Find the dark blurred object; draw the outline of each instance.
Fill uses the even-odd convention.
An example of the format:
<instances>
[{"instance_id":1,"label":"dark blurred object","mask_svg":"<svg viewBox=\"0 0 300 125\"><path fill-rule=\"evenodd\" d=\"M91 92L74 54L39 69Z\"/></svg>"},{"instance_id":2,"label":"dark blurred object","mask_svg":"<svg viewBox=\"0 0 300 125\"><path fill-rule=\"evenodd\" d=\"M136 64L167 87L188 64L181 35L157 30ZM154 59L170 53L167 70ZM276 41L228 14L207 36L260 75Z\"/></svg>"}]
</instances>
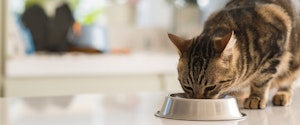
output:
<instances>
[{"instance_id":1,"label":"dark blurred object","mask_svg":"<svg viewBox=\"0 0 300 125\"><path fill-rule=\"evenodd\" d=\"M32 35L33 40L35 49L37 51L41 51L46 50L47 46L45 43L46 43L46 37L48 30L47 30L49 26L48 25L49 20L44 11L40 6L34 5L33 5L25 11L22 17L22 21L26 28L27 27L29 29Z\"/></svg>"},{"instance_id":2,"label":"dark blurred object","mask_svg":"<svg viewBox=\"0 0 300 125\"><path fill-rule=\"evenodd\" d=\"M72 13L68 5L67 4L63 4L63 5L57 8L56 11L55 17L49 22L49 26L50 25L48 29L49 30L47 39L48 38L46 42L47 44L47 51L52 52L63 52L68 50L70 41L67 38L68 31L72 28L74 21L74 17L73 19Z\"/></svg>"},{"instance_id":3,"label":"dark blurred object","mask_svg":"<svg viewBox=\"0 0 300 125\"><path fill-rule=\"evenodd\" d=\"M22 17L22 21L25 26L29 29L32 35L34 43L35 49L36 51L53 52L60 52L58 53L71 51L90 53L100 53L100 51L98 51L92 48L82 48L78 47L77 46L75 50L74 47L71 43L72 43L71 39L67 38L70 33L77 34L71 29L74 28L74 24L76 24L71 11L68 5L67 4L63 4L63 5L57 8L56 11L55 15L53 18L49 18L41 7L37 5L33 5L27 8L23 14ZM73 35L74 37L78 37L78 33L77 35Z\"/></svg>"}]
</instances>

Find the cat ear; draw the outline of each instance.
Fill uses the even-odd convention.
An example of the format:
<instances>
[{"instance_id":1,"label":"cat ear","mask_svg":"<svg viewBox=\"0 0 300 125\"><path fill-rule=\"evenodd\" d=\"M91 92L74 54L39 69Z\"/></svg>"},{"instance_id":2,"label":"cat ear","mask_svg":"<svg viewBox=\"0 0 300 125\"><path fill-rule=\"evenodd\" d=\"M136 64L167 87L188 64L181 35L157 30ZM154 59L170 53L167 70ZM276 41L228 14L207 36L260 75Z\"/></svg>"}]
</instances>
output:
<instances>
[{"instance_id":1,"label":"cat ear","mask_svg":"<svg viewBox=\"0 0 300 125\"><path fill-rule=\"evenodd\" d=\"M168 33L168 36L169 38L177 48L179 50L179 54L181 54L186 51L187 51L187 50L189 47L191 42L189 40L185 40L175 35Z\"/></svg>"},{"instance_id":2,"label":"cat ear","mask_svg":"<svg viewBox=\"0 0 300 125\"><path fill-rule=\"evenodd\" d=\"M225 37L219 38L217 38L213 41L215 41L214 46L215 50L216 50L221 53L222 53L222 55L226 54L227 55L226 53L234 47L236 43L236 38L234 34L234 31L233 31L229 33L224 36Z\"/></svg>"}]
</instances>

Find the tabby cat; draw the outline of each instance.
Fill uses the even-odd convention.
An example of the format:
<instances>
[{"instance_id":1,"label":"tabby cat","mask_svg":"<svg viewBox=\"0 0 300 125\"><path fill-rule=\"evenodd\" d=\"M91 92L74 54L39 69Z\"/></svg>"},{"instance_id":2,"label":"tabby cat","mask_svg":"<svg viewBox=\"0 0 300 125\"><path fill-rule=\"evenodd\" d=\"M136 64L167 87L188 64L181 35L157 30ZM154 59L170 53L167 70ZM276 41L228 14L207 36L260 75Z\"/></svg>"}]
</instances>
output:
<instances>
[{"instance_id":1,"label":"tabby cat","mask_svg":"<svg viewBox=\"0 0 300 125\"><path fill-rule=\"evenodd\" d=\"M186 40L172 34L168 34L170 39L179 50L178 78L183 89L189 98L221 98L229 94L238 93L245 89L250 90L249 96L244 101L244 108L249 109L262 109L266 107L268 92L270 88L277 88L277 92L274 96L272 101L275 106L286 106L291 104L292 100L292 84L299 74L300 60L300 19L291 0L232 0L221 10L211 15L205 23L202 33L198 36L192 39Z\"/></svg>"}]
</instances>

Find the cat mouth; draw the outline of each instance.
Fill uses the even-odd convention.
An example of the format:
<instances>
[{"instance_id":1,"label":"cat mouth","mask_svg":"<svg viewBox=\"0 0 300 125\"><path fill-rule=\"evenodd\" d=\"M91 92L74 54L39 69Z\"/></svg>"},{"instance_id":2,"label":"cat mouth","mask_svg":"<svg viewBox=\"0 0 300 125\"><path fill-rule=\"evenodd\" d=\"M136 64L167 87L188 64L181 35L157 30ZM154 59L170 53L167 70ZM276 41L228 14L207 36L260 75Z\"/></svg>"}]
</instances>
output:
<instances>
[{"instance_id":1,"label":"cat mouth","mask_svg":"<svg viewBox=\"0 0 300 125\"><path fill-rule=\"evenodd\" d=\"M199 96L195 95L197 96L187 96L188 98L193 99L217 99L220 97L218 96L205 96L199 95L201 96L197 95Z\"/></svg>"}]
</instances>

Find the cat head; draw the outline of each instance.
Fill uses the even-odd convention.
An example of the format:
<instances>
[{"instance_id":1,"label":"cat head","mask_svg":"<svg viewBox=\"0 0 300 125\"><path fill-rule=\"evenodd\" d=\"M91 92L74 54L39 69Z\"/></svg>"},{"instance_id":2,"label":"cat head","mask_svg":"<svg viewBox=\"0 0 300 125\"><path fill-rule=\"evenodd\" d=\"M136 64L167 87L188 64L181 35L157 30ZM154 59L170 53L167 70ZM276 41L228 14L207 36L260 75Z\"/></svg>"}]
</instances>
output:
<instances>
[{"instance_id":1,"label":"cat head","mask_svg":"<svg viewBox=\"0 0 300 125\"><path fill-rule=\"evenodd\" d=\"M189 40L185 40L177 36L172 34L168 34L169 38L174 44L177 48L180 56L177 71L178 69L178 79L185 93L191 98L219 98L225 95L234 85L237 70L236 61L237 56L238 58L238 53L236 49L236 39L235 35L233 31L225 33L210 35L202 34L195 38Z\"/></svg>"}]
</instances>

